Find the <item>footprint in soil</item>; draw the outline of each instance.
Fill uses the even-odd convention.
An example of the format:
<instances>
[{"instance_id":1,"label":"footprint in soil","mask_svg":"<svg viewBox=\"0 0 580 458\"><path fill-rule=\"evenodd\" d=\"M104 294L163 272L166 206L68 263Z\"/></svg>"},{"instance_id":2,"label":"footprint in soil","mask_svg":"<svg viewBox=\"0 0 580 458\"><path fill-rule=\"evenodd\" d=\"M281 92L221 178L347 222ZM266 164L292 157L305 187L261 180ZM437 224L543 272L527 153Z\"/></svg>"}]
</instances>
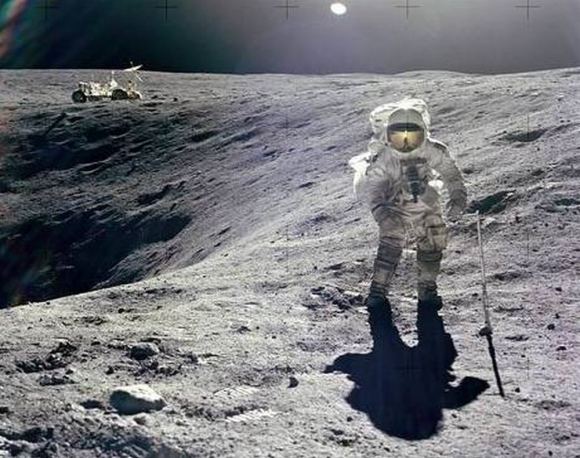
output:
<instances>
[{"instance_id":1,"label":"footprint in soil","mask_svg":"<svg viewBox=\"0 0 580 458\"><path fill-rule=\"evenodd\" d=\"M314 310L326 307L330 304L336 306L341 310L347 310L362 305L364 297L359 293L349 291L337 286L325 285L311 288L309 294L304 298L302 306Z\"/></svg>"},{"instance_id":2,"label":"footprint in soil","mask_svg":"<svg viewBox=\"0 0 580 458\"><path fill-rule=\"evenodd\" d=\"M22 372L31 373L52 370L66 367L71 363L74 355L79 350L78 346L68 341L64 341L59 343L57 347L44 357L38 357L28 360L17 360L16 365Z\"/></svg>"},{"instance_id":3,"label":"footprint in soil","mask_svg":"<svg viewBox=\"0 0 580 458\"><path fill-rule=\"evenodd\" d=\"M210 421L243 422L258 421L262 418L275 415L276 413L254 399L261 391L254 386L244 385L240 385L219 390L214 392L212 396L211 403L202 403L189 407L185 407L185 412L187 417L200 417Z\"/></svg>"}]
</instances>

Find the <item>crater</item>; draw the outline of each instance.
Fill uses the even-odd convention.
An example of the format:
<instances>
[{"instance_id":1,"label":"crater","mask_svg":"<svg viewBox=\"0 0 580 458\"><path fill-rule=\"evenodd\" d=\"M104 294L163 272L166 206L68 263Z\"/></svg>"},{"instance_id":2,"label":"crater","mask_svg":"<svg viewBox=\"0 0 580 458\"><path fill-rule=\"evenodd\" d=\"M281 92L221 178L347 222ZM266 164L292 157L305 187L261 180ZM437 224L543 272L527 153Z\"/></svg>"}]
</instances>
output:
<instances>
[{"instance_id":1,"label":"crater","mask_svg":"<svg viewBox=\"0 0 580 458\"><path fill-rule=\"evenodd\" d=\"M40 301L90 291L104 282L109 286L137 281L157 267L154 260L126 265L120 275L117 268L127 256L148 245L173 239L190 223L191 217L179 214L153 214L144 212L130 216L111 207L98 206L88 210L77 212L64 212L49 219L38 217L0 231L0 308L21 304L31 301Z\"/></svg>"},{"instance_id":2,"label":"crater","mask_svg":"<svg viewBox=\"0 0 580 458\"><path fill-rule=\"evenodd\" d=\"M235 134L231 136L224 141L223 146L227 146L233 143L243 143L248 141L252 139L258 135L258 129L251 129L246 131Z\"/></svg>"},{"instance_id":3,"label":"crater","mask_svg":"<svg viewBox=\"0 0 580 458\"><path fill-rule=\"evenodd\" d=\"M210 139L216 136L218 132L211 130L207 131L198 132L191 137L191 142L195 142L196 143L205 141Z\"/></svg>"},{"instance_id":4,"label":"crater","mask_svg":"<svg viewBox=\"0 0 580 458\"><path fill-rule=\"evenodd\" d=\"M467 209L467 213L474 213L479 210L480 214L489 214L498 213L504 210L509 202L514 198L515 190L502 190L472 202Z\"/></svg>"},{"instance_id":5,"label":"crater","mask_svg":"<svg viewBox=\"0 0 580 458\"><path fill-rule=\"evenodd\" d=\"M540 138L548 129L535 129L537 130L523 131L519 131L505 134L500 139L504 140L511 142L532 142Z\"/></svg>"},{"instance_id":6,"label":"crater","mask_svg":"<svg viewBox=\"0 0 580 458\"><path fill-rule=\"evenodd\" d=\"M112 144L108 143L98 144L90 147L78 148L72 144L48 144L27 154L22 155L21 160L18 158L11 159L11 163L8 167L15 176L22 178L27 178L44 171L63 170L71 169L78 165L104 161L108 159L116 153L116 150Z\"/></svg>"}]
</instances>

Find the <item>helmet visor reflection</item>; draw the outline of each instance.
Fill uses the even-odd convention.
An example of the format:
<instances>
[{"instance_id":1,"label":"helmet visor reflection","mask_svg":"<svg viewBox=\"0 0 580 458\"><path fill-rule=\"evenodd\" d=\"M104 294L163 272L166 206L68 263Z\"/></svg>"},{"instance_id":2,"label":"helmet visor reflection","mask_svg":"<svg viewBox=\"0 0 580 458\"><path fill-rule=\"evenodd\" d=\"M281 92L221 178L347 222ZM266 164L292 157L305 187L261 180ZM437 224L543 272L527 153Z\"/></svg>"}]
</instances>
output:
<instances>
[{"instance_id":1,"label":"helmet visor reflection","mask_svg":"<svg viewBox=\"0 0 580 458\"><path fill-rule=\"evenodd\" d=\"M407 153L412 151L419 147L424 142L425 133L422 127L413 123L396 123L387 127L387 138L390 145L399 152Z\"/></svg>"}]
</instances>

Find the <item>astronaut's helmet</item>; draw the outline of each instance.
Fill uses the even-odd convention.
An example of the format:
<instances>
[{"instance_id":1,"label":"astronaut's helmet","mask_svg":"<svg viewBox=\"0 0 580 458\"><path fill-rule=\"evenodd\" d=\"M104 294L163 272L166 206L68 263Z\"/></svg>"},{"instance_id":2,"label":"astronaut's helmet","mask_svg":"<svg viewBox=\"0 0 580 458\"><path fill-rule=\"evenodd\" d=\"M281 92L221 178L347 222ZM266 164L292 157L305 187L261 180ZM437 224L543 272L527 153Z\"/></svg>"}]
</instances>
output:
<instances>
[{"instance_id":1,"label":"astronaut's helmet","mask_svg":"<svg viewBox=\"0 0 580 458\"><path fill-rule=\"evenodd\" d=\"M408 154L422 146L425 141L426 134L424 122L421 113L413 109L401 108L396 110L391 114L387 123L385 136L386 142L391 148L402 154Z\"/></svg>"}]
</instances>

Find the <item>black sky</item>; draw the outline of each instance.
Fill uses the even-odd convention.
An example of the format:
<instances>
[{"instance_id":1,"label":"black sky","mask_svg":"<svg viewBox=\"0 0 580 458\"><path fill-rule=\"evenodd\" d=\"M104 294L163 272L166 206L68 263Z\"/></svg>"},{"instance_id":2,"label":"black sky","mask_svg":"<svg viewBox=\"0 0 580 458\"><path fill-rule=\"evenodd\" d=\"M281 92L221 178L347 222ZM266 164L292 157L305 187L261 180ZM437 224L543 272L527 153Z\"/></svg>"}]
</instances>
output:
<instances>
[{"instance_id":1,"label":"black sky","mask_svg":"<svg viewBox=\"0 0 580 458\"><path fill-rule=\"evenodd\" d=\"M41 10L44 0L0 0L0 17L4 47L0 46L0 68L116 68L128 66L130 62L143 63L148 70L232 73L341 73L358 72L391 73L422 69L459 71L473 73L503 73L580 66L580 0L414 0L410 4L421 6L410 10L408 20L404 10L393 5L404 5L406 0L344 0L349 9L346 15L339 17L330 12L331 0L288 0L299 8L290 9L288 20L284 9L274 7L285 4L286 0L168 0L167 21L163 8L166 0L46 0L54 9ZM534 6L527 21L524 7L528 1Z\"/></svg>"}]
</instances>

